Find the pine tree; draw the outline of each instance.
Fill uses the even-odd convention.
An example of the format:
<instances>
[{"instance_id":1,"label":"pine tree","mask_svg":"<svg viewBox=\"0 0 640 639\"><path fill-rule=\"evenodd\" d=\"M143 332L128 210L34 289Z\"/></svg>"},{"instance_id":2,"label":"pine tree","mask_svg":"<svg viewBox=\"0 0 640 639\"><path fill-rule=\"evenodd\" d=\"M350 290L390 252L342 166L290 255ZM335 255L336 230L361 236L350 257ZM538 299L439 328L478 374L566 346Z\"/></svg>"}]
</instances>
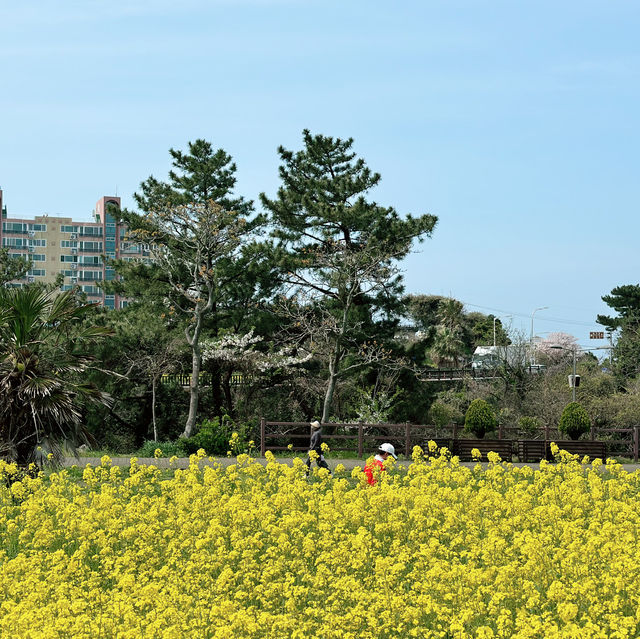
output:
<instances>
[{"instance_id":1,"label":"pine tree","mask_svg":"<svg viewBox=\"0 0 640 639\"><path fill-rule=\"evenodd\" d=\"M10 257L9 249L5 248L0 248L0 286L3 286L9 282L24 277L31 266L30 260L24 257L20 257L16 258Z\"/></svg>"},{"instance_id":2,"label":"pine tree","mask_svg":"<svg viewBox=\"0 0 640 639\"><path fill-rule=\"evenodd\" d=\"M288 299L293 302L289 307L299 313L298 322L301 333L312 339L317 355L323 359L328 371L321 421L329 420L336 383L342 377L372 362L379 362L385 357L376 338L384 326L392 326L402 295L402 280L396 264L409 253L414 242L429 237L438 219L431 215L401 217L392 207L385 207L367 199L368 192L380 182L380 174L372 172L352 150L353 140L313 135L306 129L303 133L303 149L295 152L279 147L281 185L274 199L261 194L261 202L270 214L273 235L282 251L282 282Z\"/></svg>"},{"instance_id":3,"label":"pine tree","mask_svg":"<svg viewBox=\"0 0 640 639\"><path fill-rule=\"evenodd\" d=\"M166 311L165 299L170 299L175 313L186 321L185 335L192 352L192 371L190 409L184 433L187 438L195 426L200 390L199 375L201 366L200 341L207 334L216 335L223 326L236 331L249 330L253 324L250 309L267 294L274 281L263 258L262 244L257 240L257 232L264 222L264 216L253 215L253 203L234 195L236 165L229 154L221 149L214 150L210 142L200 139L188 144L188 152L170 149L173 168L166 183L151 176L143 182L134 197L143 213L124 211L121 215L129 227L131 238L156 245L155 262L148 265L132 262L118 262L117 271L122 279L110 285L121 294L157 304ZM231 411L230 378L225 381L218 370L212 370L212 386L215 402L220 413L226 397L227 411Z\"/></svg>"},{"instance_id":4,"label":"pine tree","mask_svg":"<svg viewBox=\"0 0 640 639\"><path fill-rule=\"evenodd\" d=\"M168 151L173 159L168 182L162 182L151 176L140 185L140 193L135 193L134 198L140 209L145 212L162 209L171 206L191 204L204 204L211 199L226 209L237 211L247 216L253 209L253 203L231 195L236 183L236 165L229 154L221 148L215 151L211 143L199 138L193 142L188 142L188 154L172 148Z\"/></svg>"},{"instance_id":5,"label":"pine tree","mask_svg":"<svg viewBox=\"0 0 640 639\"><path fill-rule=\"evenodd\" d=\"M613 288L609 295L602 296L602 300L610 307L618 313L618 317L613 317L605 315L597 315L597 322L612 331L620 328L629 321L636 324L640 324L640 285L624 285Z\"/></svg>"},{"instance_id":6,"label":"pine tree","mask_svg":"<svg viewBox=\"0 0 640 639\"><path fill-rule=\"evenodd\" d=\"M616 317L601 315L597 315L597 322L606 327L611 333L615 333L617 337L613 354L613 370L621 383L640 374L640 284L619 286L612 289L611 293L602 297L603 301L618 313Z\"/></svg>"}]
</instances>

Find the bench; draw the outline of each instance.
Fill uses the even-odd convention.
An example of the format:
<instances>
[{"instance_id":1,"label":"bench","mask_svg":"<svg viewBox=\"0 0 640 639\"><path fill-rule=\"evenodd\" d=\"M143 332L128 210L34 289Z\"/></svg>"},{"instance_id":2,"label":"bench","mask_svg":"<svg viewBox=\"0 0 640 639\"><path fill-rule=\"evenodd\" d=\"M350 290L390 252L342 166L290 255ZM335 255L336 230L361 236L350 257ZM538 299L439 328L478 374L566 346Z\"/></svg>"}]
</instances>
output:
<instances>
[{"instance_id":1,"label":"bench","mask_svg":"<svg viewBox=\"0 0 640 639\"><path fill-rule=\"evenodd\" d=\"M591 459L595 459L598 458L604 461L606 458L606 443L602 441L582 440L562 440L555 442L561 450L563 449L572 454L576 454L582 457L586 455ZM550 442L548 445L548 459L552 460L553 456L550 450Z\"/></svg>"},{"instance_id":2,"label":"bench","mask_svg":"<svg viewBox=\"0 0 640 639\"><path fill-rule=\"evenodd\" d=\"M475 448L481 452L483 461L487 461L487 454L490 452L498 453L503 461L511 462L513 451L513 441L508 439L481 440L459 439L455 439L453 443L452 453L463 461L473 460L471 452Z\"/></svg>"},{"instance_id":3,"label":"bench","mask_svg":"<svg viewBox=\"0 0 640 639\"><path fill-rule=\"evenodd\" d=\"M548 443L544 440L518 440L517 454L519 462L538 462L543 459L547 459L548 451Z\"/></svg>"}]
</instances>

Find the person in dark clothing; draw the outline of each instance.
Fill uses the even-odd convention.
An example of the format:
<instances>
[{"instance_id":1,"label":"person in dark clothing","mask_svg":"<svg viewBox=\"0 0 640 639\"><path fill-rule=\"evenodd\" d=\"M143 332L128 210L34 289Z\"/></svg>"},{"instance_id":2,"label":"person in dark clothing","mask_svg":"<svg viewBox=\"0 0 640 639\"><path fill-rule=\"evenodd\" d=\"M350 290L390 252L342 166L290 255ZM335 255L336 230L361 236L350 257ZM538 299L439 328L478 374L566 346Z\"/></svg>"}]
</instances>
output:
<instances>
[{"instance_id":1,"label":"person in dark clothing","mask_svg":"<svg viewBox=\"0 0 640 639\"><path fill-rule=\"evenodd\" d=\"M325 468L329 471L329 467L324 457L322 450L322 429L321 424L317 421L310 422L311 430L311 437L309 447L309 452L314 451L317 453L316 462L319 468ZM307 458L307 474L309 474L312 460L310 453Z\"/></svg>"}]
</instances>

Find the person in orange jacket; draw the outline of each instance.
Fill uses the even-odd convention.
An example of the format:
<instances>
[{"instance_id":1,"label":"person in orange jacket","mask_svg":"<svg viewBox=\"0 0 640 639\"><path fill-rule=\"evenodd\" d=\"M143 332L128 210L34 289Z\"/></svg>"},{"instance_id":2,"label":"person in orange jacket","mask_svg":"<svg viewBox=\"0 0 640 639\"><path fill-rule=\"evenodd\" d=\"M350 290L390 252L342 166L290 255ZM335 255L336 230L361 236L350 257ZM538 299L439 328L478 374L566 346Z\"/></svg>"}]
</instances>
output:
<instances>
[{"instance_id":1,"label":"person in orange jacket","mask_svg":"<svg viewBox=\"0 0 640 639\"><path fill-rule=\"evenodd\" d=\"M384 462L390 455L395 459L397 459L394 446L389 443L384 443L380 445L371 465L367 463L364 468L364 472L367 477L367 483L374 486L377 482L374 476L374 472L376 469L385 471Z\"/></svg>"}]
</instances>

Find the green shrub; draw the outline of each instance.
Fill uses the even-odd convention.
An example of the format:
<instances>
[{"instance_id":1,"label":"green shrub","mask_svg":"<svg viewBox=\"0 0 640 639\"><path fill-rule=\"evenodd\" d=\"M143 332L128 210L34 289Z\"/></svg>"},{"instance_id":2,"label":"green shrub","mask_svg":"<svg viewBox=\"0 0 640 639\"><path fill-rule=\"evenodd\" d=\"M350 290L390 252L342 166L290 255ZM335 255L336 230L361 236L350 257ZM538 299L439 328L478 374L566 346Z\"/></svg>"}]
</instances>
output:
<instances>
[{"instance_id":1,"label":"green shrub","mask_svg":"<svg viewBox=\"0 0 640 639\"><path fill-rule=\"evenodd\" d=\"M573 440L579 439L581 435L589 430L591 426L591 421L585 409L577 402L571 402L564 409L561 416L558 427L559 431L567 435Z\"/></svg>"},{"instance_id":2,"label":"green shrub","mask_svg":"<svg viewBox=\"0 0 640 639\"><path fill-rule=\"evenodd\" d=\"M228 442L231 436L233 421L226 415L221 418L217 416L212 419L204 419L198 427L195 434L188 438L180 440L180 443L185 455L195 454L200 449L204 449L208 455L225 455L228 449Z\"/></svg>"},{"instance_id":3,"label":"green shrub","mask_svg":"<svg viewBox=\"0 0 640 639\"><path fill-rule=\"evenodd\" d=\"M429 419L437 428L443 428L449 425L453 421L454 409L441 401L437 400L431 405L429 412Z\"/></svg>"},{"instance_id":4,"label":"green shrub","mask_svg":"<svg viewBox=\"0 0 640 639\"><path fill-rule=\"evenodd\" d=\"M464 430L473 434L480 439L484 438L485 433L489 431L495 430L497 423L496 417L492 409L486 401L482 399L476 399L471 402L465 416Z\"/></svg>"},{"instance_id":5,"label":"green shrub","mask_svg":"<svg viewBox=\"0 0 640 639\"><path fill-rule=\"evenodd\" d=\"M540 421L537 417L523 416L518 421L518 428L523 432L530 435L535 433L539 430L540 426Z\"/></svg>"},{"instance_id":6,"label":"green shrub","mask_svg":"<svg viewBox=\"0 0 640 639\"><path fill-rule=\"evenodd\" d=\"M196 432L192 437L180 440L180 445L185 455L195 454L201 448L209 455L225 456L229 450L235 455L244 452L252 452L253 441L248 441L251 429L250 424L236 424L229 416L225 415L221 419L217 416L210 420L206 419L200 424Z\"/></svg>"},{"instance_id":7,"label":"green shrub","mask_svg":"<svg viewBox=\"0 0 640 639\"><path fill-rule=\"evenodd\" d=\"M151 441L145 441L144 443L136 453L136 456L142 458L150 458L155 456L155 452L158 448L162 453L162 457L166 457L179 456L183 454L182 448L180 442L168 441L159 442Z\"/></svg>"}]
</instances>

